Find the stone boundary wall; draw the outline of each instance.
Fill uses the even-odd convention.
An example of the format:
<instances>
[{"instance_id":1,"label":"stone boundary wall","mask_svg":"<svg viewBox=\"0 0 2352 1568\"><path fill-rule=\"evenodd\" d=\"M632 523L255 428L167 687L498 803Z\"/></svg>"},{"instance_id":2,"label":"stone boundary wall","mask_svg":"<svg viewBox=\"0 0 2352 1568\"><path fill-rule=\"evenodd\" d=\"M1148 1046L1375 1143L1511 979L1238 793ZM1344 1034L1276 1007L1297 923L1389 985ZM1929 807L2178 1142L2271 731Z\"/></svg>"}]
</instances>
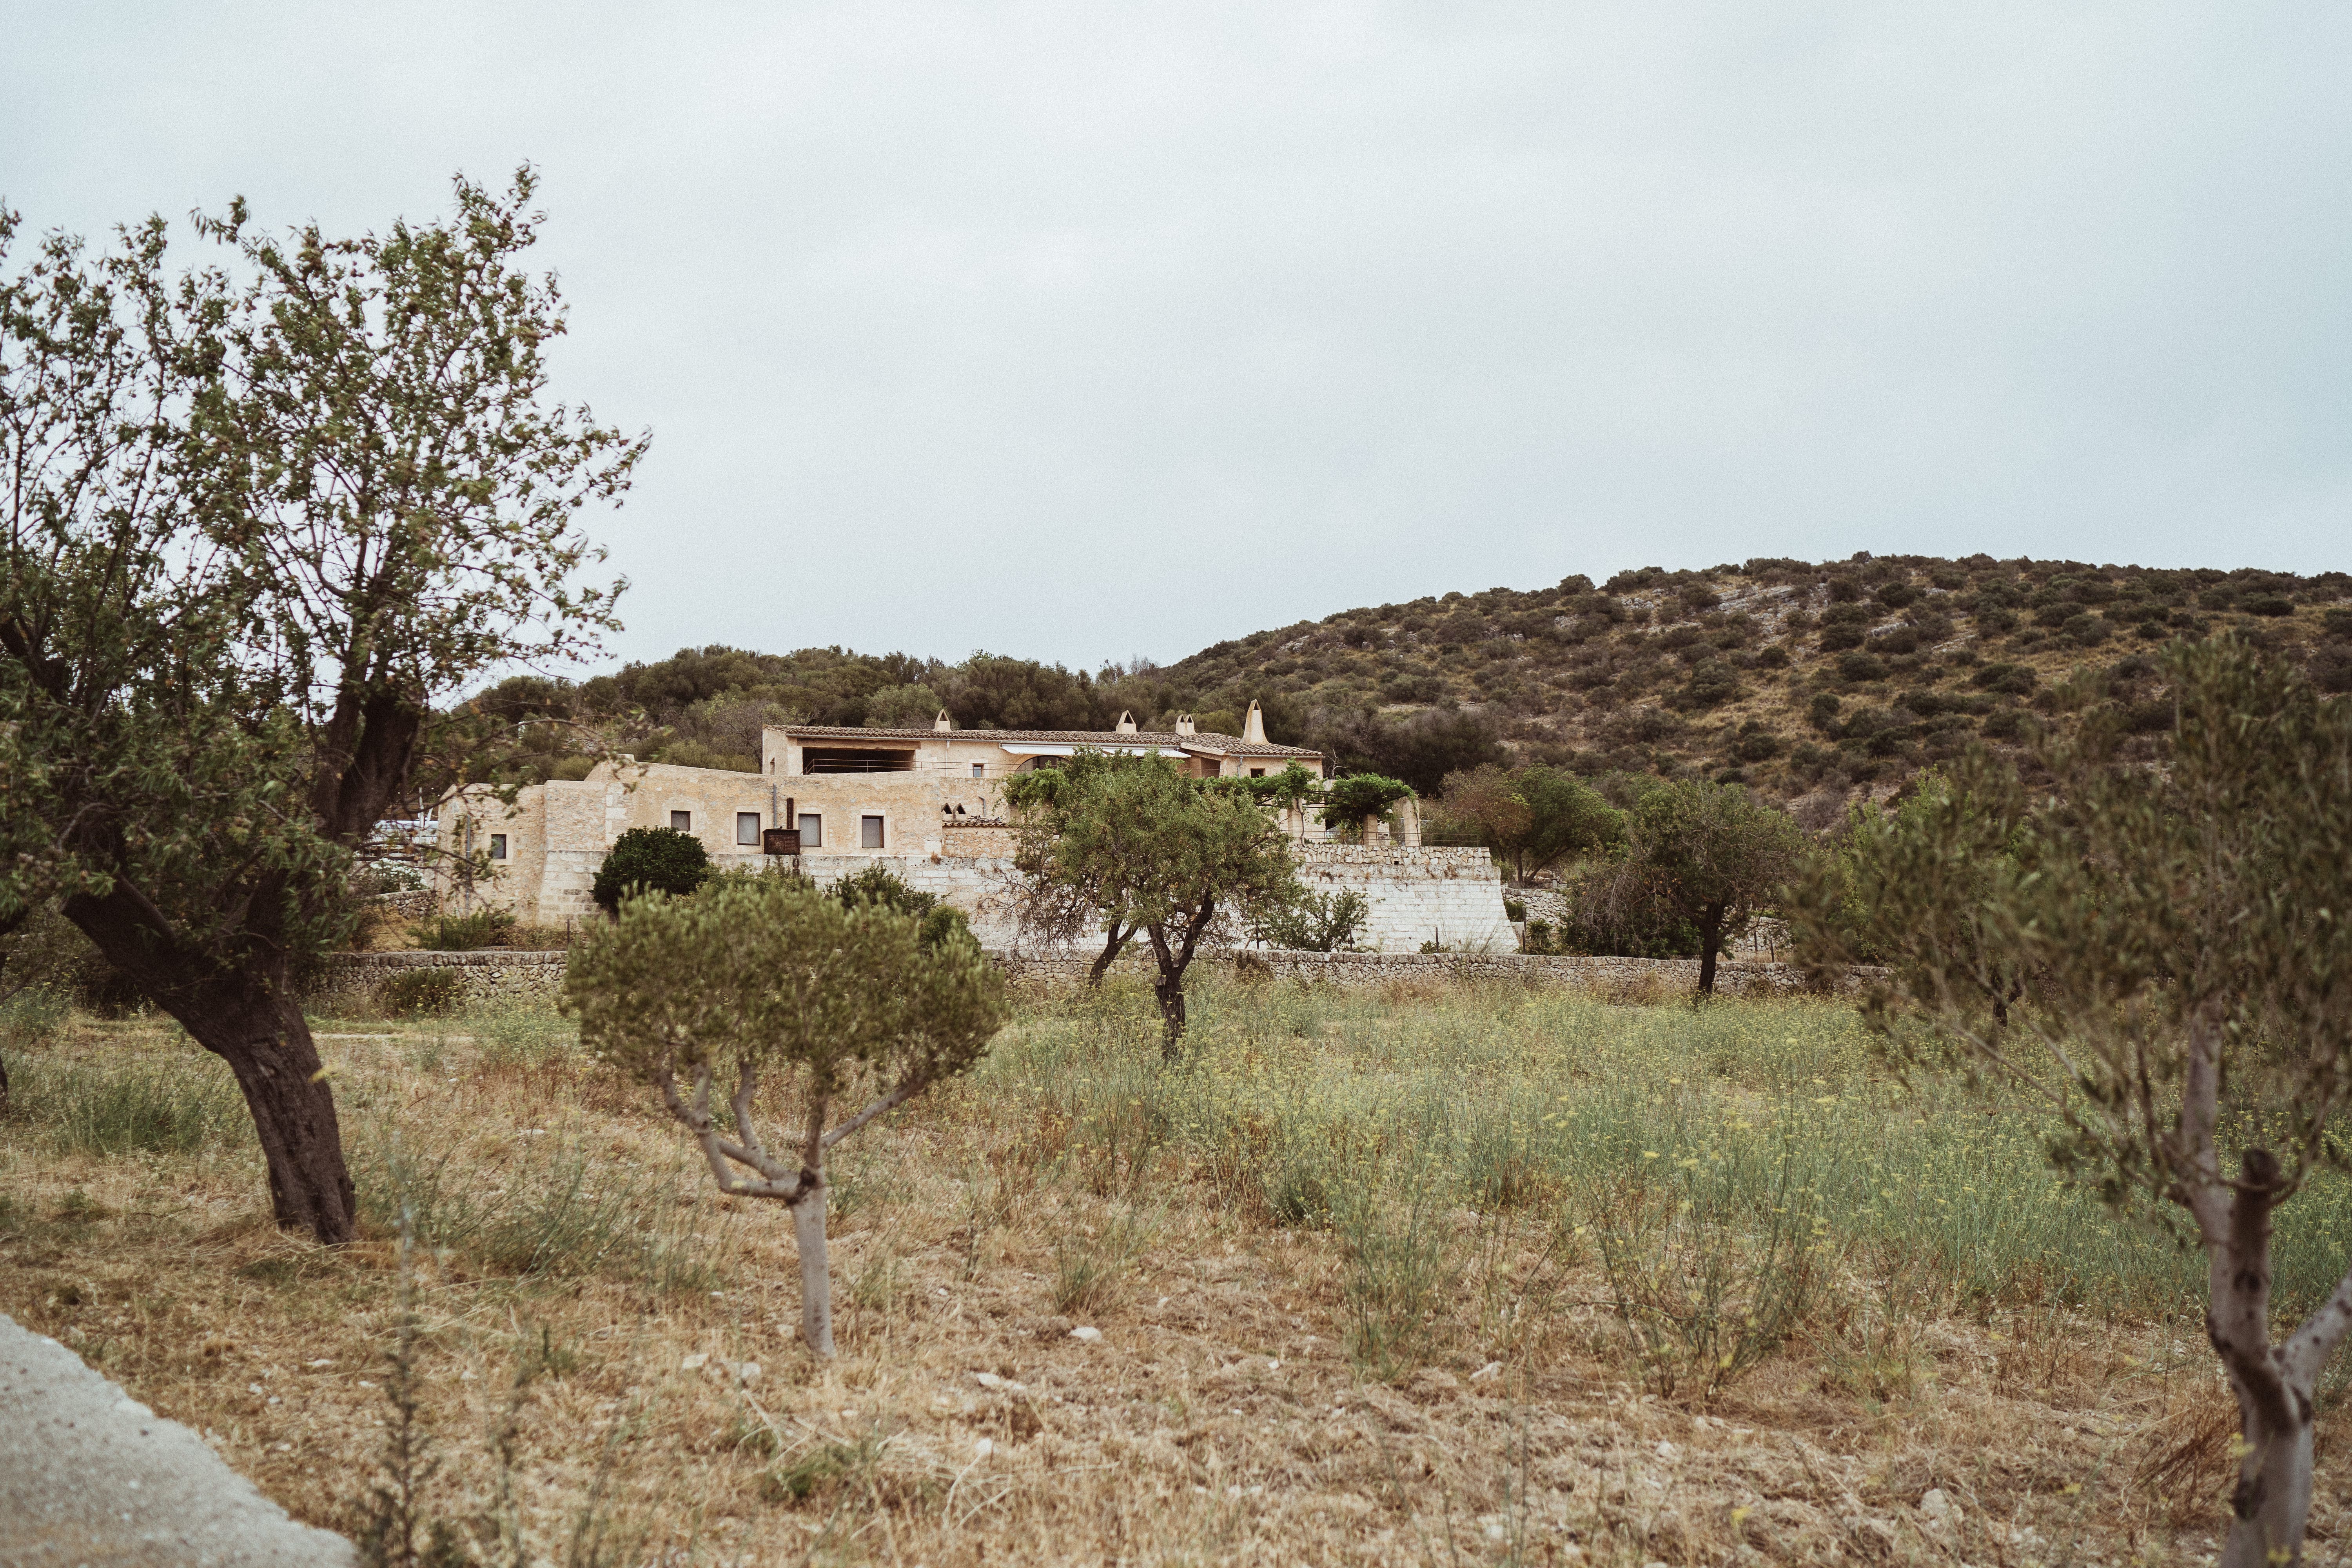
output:
<instances>
[{"instance_id":1,"label":"stone boundary wall","mask_svg":"<svg viewBox=\"0 0 2352 1568\"><path fill-rule=\"evenodd\" d=\"M1400 983L1499 982L1545 988L1589 989L1633 998L1654 993L1661 1000L1696 993L1700 964L1698 960L1478 953L1320 952L1226 949L1202 952L1195 963L1231 973L1236 966L1279 979L1353 988ZM1788 963L1725 960L1717 963L1717 994L1755 997L1821 994L1801 969ZM1092 955L992 953L1017 984L1046 990L1072 989L1085 981ZM1837 983L1837 994L1853 994L1883 971L1855 969ZM1153 971L1148 956L1139 959L1130 951L1111 973L1145 976Z\"/></svg>"},{"instance_id":2,"label":"stone boundary wall","mask_svg":"<svg viewBox=\"0 0 2352 1568\"><path fill-rule=\"evenodd\" d=\"M1236 967L1284 980L1359 988L1396 983L1501 982L1542 988L1588 989L1624 997L1668 999L1695 992L1699 961L1485 953L1330 953L1223 949L1203 952L1196 960L1196 973L1233 974ZM566 952L488 949L471 952L395 952L339 955L330 963L328 989L373 989L395 971L429 966L457 969L469 999L551 999L560 991L567 965ZM1079 986L1091 965L1090 954L991 952L1017 987L1054 993ZM1785 963L1727 961L1717 966L1718 994L1764 998L1815 994L1801 970ZM1112 973L1140 977L1151 972L1149 957L1129 951ZM1882 971L1856 969L1843 977L1837 991L1851 994Z\"/></svg>"},{"instance_id":3,"label":"stone boundary wall","mask_svg":"<svg viewBox=\"0 0 2352 1568\"><path fill-rule=\"evenodd\" d=\"M424 968L443 968L457 970L467 1000L517 999L551 1000L561 989L569 963L566 951L485 949L467 952L404 951L341 954L330 958L324 991L372 991L398 971Z\"/></svg>"}]
</instances>

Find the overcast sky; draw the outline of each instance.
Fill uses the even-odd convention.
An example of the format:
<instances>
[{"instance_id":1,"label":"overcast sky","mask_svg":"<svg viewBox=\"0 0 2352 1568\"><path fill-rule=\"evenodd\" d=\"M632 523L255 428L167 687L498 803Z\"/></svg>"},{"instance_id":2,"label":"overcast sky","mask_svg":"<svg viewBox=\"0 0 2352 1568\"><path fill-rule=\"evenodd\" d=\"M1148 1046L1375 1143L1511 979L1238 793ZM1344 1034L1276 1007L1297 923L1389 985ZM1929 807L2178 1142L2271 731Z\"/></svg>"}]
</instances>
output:
<instances>
[{"instance_id":1,"label":"overcast sky","mask_svg":"<svg viewBox=\"0 0 2352 1568\"><path fill-rule=\"evenodd\" d=\"M494 181L524 159L544 171L545 243L573 308L558 390L656 439L630 502L595 526L633 586L615 657L656 658L691 643L1169 660L1221 638L1363 604L1659 564L1907 552L2324 571L2352 562L2352 5L69 5L0 2L0 195L34 226L85 229L247 195L261 220L356 229L445 211L453 170Z\"/></svg>"}]
</instances>

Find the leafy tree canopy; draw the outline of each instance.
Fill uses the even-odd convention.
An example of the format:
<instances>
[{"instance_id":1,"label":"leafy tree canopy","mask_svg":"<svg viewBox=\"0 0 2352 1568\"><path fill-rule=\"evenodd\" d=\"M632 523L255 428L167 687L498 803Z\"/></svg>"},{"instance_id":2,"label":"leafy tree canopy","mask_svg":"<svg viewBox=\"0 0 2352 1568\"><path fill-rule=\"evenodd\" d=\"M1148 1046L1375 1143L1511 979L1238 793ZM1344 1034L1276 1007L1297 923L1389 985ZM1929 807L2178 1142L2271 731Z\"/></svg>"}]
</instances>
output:
<instances>
[{"instance_id":1,"label":"leafy tree canopy","mask_svg":"<svg viewBox=\"0 0 2352 1568\"><path fill-rule=\"evenodd\" d=\"M618 589L581 581L602 556L578 530L583 510L620 498L645 444L550 397L545 352L566 326L555 282L521 266L540 224L528 168L500 195L459 179L452 219L345 238L309 225L279 237L250 227L242 204L196 227L219 246L217 266L173 273L161 219L135 226L100 255L67 235L46 236L20 267L7 267L17 219L0 219L0 926L53 900L128 981L230 1065L254 1114L278 1218L334 1242L351 1236L352 1196L330 1091L294 994L297 967L351 928L345 886L355 847L408 800L425 748L448 739L430 730L432 706L490 668L592 653Z\"/></svg>"},{"instance_id":2,"label":"leafy tree canopy","mask_svg":"<svg viewBox=\"0 0 2352 1568\"><path fill-rule=\"evenodd\" d=\"M1590 784L1564 770L1540 765L1507 770L1490 764L1448 776L1438 807L1444 818L1469 826L1510 869L1513 879L1523 883L1567 858L1621 843L1625 834L1622 815Z\"/></svg>"},{"instance_id":3,"label":"leafy tree canopy","mask_svg":"<svg viewBox=\"0 0 2352 1568\"><path fill-rule=\"evenodd\" d=\"M565 998L581 1018L583 1041L622 1069L657 1089L668 1110L698 1141L721 1192L781 1200L793 1209L803 1267L803 1340L821 1357L834 1353L824 1225L828 1152L845 1138L941 1081L971 1069L1007 1016L1003 975L965 933L925 942L917 919L896 911L887 900L830 898L791 876L728 877L697 898L656 895L629 900L611 926L593 931L569 963ZM772 1150L759 1131L762 1116L797 1115ZM729 1095L732 1125L722 1130L712 1113L713 1085Z\"/></svg>"},{"instance_id":4,"label":"leafy tree canopy","mask_svg":"<svg viewBox=\"0 0 2352 1568\"><path fill-rule=\"evenodd\" d=\"M682 895L695 892L712 876L712 866L707 850L697 836L675 828L639 828L625 830L601 864L592 884L592 899L608 913L616 913L623 900L649 891Z\"/></svg>"},{"instance_id":5,"label":"leafy tree canopy","mask_svg":"<svg viewBox=\"0 0 2352 1568\"><path fill-rule=\"evenodd\" d=\"M2352 1275L2273 1344L2270 1216L2322 1166L2346 1163L2332 1132L2352 1089L2352 710L2247 642L2227 637L2167 651L2164 672L2179 702L2179 730L2162 768L2136 765L2123 752L2128 724L2113 721L2042 742L2034 758L2049 782L2030 791L2011 764L1976 752L1909 810L1864 823L1844 867L1811 878L1796 904L1809 951L1836 962L1870 951L1894 965L1865 1013L1893 1059L1909 1069L1969 1067L2043 1100L2069 1130L2053 1152L2061 1167L2117 1204L2175 1206L2210 1258L2208 1334L2237 1397L2243 1437L2235 1516L2221 1561L2234 1566L2297 1560L2310 1495L2315 1381L2352 1322Z\"/></svg>"}]
</instances>

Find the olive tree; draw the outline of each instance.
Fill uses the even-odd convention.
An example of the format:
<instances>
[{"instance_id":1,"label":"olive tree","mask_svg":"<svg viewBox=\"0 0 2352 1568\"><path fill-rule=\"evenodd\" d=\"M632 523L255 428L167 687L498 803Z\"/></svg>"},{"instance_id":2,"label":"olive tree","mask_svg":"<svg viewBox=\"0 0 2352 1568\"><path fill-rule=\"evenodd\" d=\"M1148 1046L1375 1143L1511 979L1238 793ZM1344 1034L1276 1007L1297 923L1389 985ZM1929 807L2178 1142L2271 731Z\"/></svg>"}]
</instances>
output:
<instances>
[{"instance_id":1,"label":"olive tree","mask_svg":"<svg viewBox=\"0 0 2352 1568\"><path fill-rule=\"evenodd\" d=\"M2241 643L2173 646L2161 664L2177 706L2178 731L2165 766L2123 765L2099 725L2041 751L2051 782L2030 792L2003 763L1975 755L1916 809L1870 823L1846 877L1816 876L1797 901L1802 939L1820 956L1840 959L1854 907L1892 973L1868 994L1865 1016L1899 1065L1986 1070L2048 1105L2066 1128L2053 1152L2061 1167L2117 1205L2153 1205L2208 1255L2207 1332L2236 1398L2243 1439L2223 1564L2234 1568L2298 1561L2312 1493L2315 1394L2320 1373L2352 1325L2352 1274L2273 1338L2272 1218L2320 1166L2347 1163L2330 1129L2352 1089L2352 709Z\"/></svg>"},{"instance_id":2,"label":"olive tree","mask_svg":"<svg viewBox=\"0 0 2352 1568\"><path fill-rule=\"evenodd\" d=\"M1626 848L1607 896L1622 912L1646 906L1688 920L1700 937L1699 995L1712 995L1721 948L1777 900L1801 866L1807 842L1803 830L1783 812L1759 801L1741 786L1695 782L1664 782L1645 788L1625 814Z\"/></svg>"},{"instance_id":3,"label":"olive tree","mask_svg":"<svg viewBox=\"0 0 2352 1568\"><path fill-rule=\"evenodd\" d=\"M1163 1023L1163 1054L1178 1059L1186 1026L1185 975L1201 947L1215 935L1246 926L1263 911L1297 904L1302 891L1281 829L1248 794L1215 787L1218 781L1186 778L1166 758L1080 752L1069 769L1051 771L1006 792L1023 825L1014 859L1013 903L1024 930L1056 941L1096 928L1108 934L1093 973L1097 981L1127 940L1140 932L1155 958L1154 993Z\"/></svg>"},{"instance_id":4,"label":"olive tree","mask_svg":"<svg viewBox=\"0 0 2352 1568\"><path fill-rule=\"evenodd\" d=\"M971 1070L1006 1016L1003 974L959 924L938 926L939 940L925 942L919 920L879 902L835 900L791 875L722 878L692 898L650 893L625 902L614 922L593 932L570 960L565 994L591 1049L659 1090L666 1108L696 1138L721 1193L782 1201L792 1213L802 1272L803 1339L816 1356L834 1354L825 1226L828 1152L845 1139L948 1078ZM775 1116L783 1129L773 1150L759 1131L762 1116ZM727 1124L713 1109L713 1085L725 1085Z\"/></svg>"},{"instance_id":5,"label":"olive tree","mask_svg":"<svg viewBox=\"0 0 2352 1568\"><path fill-rule=\"evenodd\" d=\"M619 498L645 446L549 397L546 350L565 328L555 284L519 265L538 226L528 169L504 196L458 180L455 218L345 240L308 226L279 238L247 229L242 206L198 228L219 243L220 267L174 274L161 219L129 231L104 254L53 234L17 268L5 265L16 218L0 218L0 927L53 899L117 971L233 1070L254 1120L277 1221L334 1243L352 1235L354 1196L331 1095L296 993L300 964L348 931L352 854L407 793L435 702L493 666L593 650L615 593L577 580L601 556L578 530L583 509Z\"/></svg>"}]
</instances>

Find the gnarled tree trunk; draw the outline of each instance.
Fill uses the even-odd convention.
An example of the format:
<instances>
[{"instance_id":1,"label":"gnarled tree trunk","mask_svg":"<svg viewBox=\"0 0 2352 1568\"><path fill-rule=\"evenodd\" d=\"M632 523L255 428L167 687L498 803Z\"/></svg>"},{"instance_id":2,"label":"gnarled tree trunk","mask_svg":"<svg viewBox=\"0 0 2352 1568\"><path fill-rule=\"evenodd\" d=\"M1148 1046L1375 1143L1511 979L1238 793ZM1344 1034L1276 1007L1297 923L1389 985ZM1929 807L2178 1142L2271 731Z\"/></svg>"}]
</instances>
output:
<instances>
[{"instance_id":1,"label":"gnarled tree trunk","mask_svg":"<svg viewBox=\"0 0 2352 1568\"><path fill-rule=\"evenodd\" d=\"M1134 934L1134 928L1115 919L1107 922L1105 945L1091 965L1087 979L1088 988L1098 988L1109 969L1118 957Z\"/></svg>"},{"instance_id":2,"label":"gnarled tree trunk","mask_svg":"<svg viewBox=\"0 0 2352 1568\"><path fill-rule=\"evenodd\" d=\"M1154 993L1163 1021L1162 1059L1171 1063L1181 1060L1183 1037L1188 1024L1183 982L1202 931L1213 921L1215 912L1213 904L1203 907L1186 921L1181 940L1171 942L1167 926L1154 922L1145 928L1160 970L1154 981Z\"/></svg>"},{"instance_id":3,"label":"gnarled tree trunk","mask_svg":"<svg viewBox=\"0 0 2352 1568\"><path fill-rule=\"evenodd\" d=\"M2279 1186L2279 1163L2268 1151L2254 1149L2242 1155L2241 1184L2230 1203L2227 1231L2217 1246L2209 1237L2208 1335L2222 1363L2240 1409L2242 1442L2238 1480L2231 1495L2233 1520L2221 1559L2222 1568L2255 1568L2298 1561L2312 1495L2314 1390L2318 1365L2300 1366L2293 1346L2274 1349L2270 1339L2272 1216Z\"/></svg>"},{"instance_id":4,"label":"gnarled tree trunk","mask_svg":"<svg viewBox=\"0 0 2352 1568\"><path fill-rule=\"evenodd\" d=\"M104 899L81 896L66 900L65 914L150 998L231 1068L250 1112L267 1167L274 1220L281 1228L307 1228L322 1245L347 1242L355 1235L355 1190L343 1157L337 1110L314 1044L283 962L227 970L209 966L178 950L126 885L121 883Z\"/></svg>"},{"instance_id":5,"label":"gnarled tree trunk","mask_svg":"<svg viewBox=\"0 0 2352 1568\"><path fill-rule=\"evenodd\" d=\"M355 1190L343 1156L336 1107L300 1006L289 996L257 999L246 1006L231 1003L215 1009L199 1005L172 1010L197 1041L227 1062L245 1097L266 1162L274 1220L281 1228L307 1228L322 1244L352 1240L356 1223Z\"/></svg>"},{"instance_id":6,"label":"gnarled tree trunk","mask_svg":"<svg viewBox=\"0 0 2352 1568\"><path fill-rule=\"evenodd\" d=\"M1722 948L1725 914L1720 909L1702 911L1698 921L1702 942L1697 994L1701 996L1712 996L1715 987L1718 959Z\"/></svg>"}]
</instances>

